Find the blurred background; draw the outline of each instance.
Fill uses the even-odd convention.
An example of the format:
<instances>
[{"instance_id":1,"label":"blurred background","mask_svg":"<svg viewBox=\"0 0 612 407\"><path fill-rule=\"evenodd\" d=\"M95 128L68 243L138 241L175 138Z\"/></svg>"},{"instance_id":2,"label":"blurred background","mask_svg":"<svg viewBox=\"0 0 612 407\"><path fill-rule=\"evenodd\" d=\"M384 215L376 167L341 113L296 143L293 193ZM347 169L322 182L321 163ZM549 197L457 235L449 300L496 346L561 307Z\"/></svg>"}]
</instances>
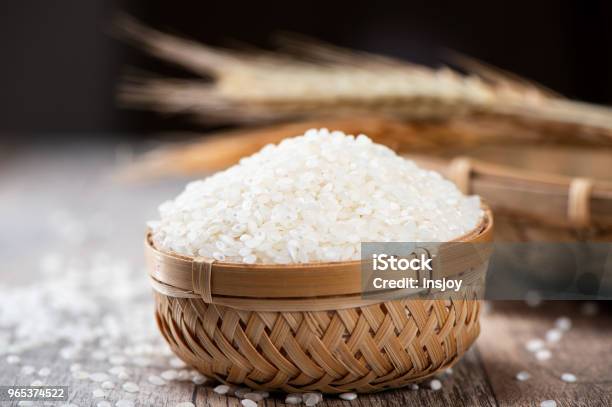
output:
<instances>
[{"instance_id":1,"label":"blurred background","mask_svg":"<svg viewBox=\"0 0 612 407\"><path fill-rule=\"evenodd\" d=\"M267 48L274 33L286 31L301 33L340 45L394 56L434 66L444 60L445 50L454 50L531 79L572 98L604 104L612 104L612 3L604 1L565 1L447 2L380 1L375 4L363 1L343 2L217 2L175 1L64 0L59 2L23 1L4 3L0 18L2 34L0 40L3 57L0 70L0 136L4 143L19 144L34 142L81 141L85 138L134 140L162 130L200 130L203 126L191 123L182 117L164 116L141 111L118 109L115 98L116 88L123 74L132 66L146 72L190 77L188 73L152 58L114 38L111 33L112 20L117 13L126 12L157 28L192 38L207 44L227 46L242 42Z\"/></svg>"}]
</instances>

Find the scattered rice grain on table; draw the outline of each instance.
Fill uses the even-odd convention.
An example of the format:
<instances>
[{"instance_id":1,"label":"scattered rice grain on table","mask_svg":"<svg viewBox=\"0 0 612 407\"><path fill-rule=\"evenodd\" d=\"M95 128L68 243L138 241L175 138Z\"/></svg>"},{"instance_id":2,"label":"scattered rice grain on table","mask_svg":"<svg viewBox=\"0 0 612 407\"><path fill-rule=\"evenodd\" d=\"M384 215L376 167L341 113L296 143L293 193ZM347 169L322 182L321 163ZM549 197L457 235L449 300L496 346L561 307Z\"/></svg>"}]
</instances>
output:
<instances>
[{"instance_id":1,"label":"scattered rice grain on table","mask_svg":"<svg viewBox=\"0 0 612 407\"><path fill-rule=\"evenodd\" d=\"M98 388L93 390L92 395L95 398L102 398L106 396L106 392L103 390Z\"/></svg>"},{"instance_id":2,"label":"scattered rice grain on table","mask_svg":"<svg viewBox=\"0 0 612 407\"><path fill-rule=\"evenodd\" d=\"M536 352L544 348L545 344L543 340L539 339L531 339L533 340L529 340L526 344L526 349L531 352Z\"/></svg>"},{"instance_id":3,"label":"scattered rice grain on table","mask_svg":"<svg viewBox=\"0 0 612 407\"><path fill-rule=\"evenodd\" d=\"M191 379L191 376L188 371L183 369L183 370L178 371L177 374L176 380L181 381L187 381Z\"/></svg>"},{"instance_id":4,"label":"scattered rice grain on table","mask_svg":"<svg viewBox=\"0 0 612 407\"><path fill-rule=\"evenodd\" d=\"M442 384L441 381L437 379L434 379L430 381L429 384L430 389L436 391L441 389L442 388Z\"/></svg>"},{"instance_id":5,"label":"scattered rice grain on table","mask_svg":"<svg viewBox=\"0 0 612 407\"><path fill-rule=\"evenodd\" d=\"M551 358L552 356L552 354L550 350L546 349L541 349L535 353L536 359L540 361L545 361Z\"/></svg>"},{"instance_id":6,"label":"scattered rice grain on table","mask_svg":"<svg viewBox=\"0 0 612 407\"><path fill-rule=\"evenodd\" d=\"M285 404L295 405L297 404L301 404L302 402L302 396L299 394L287 394L285 398Z\"/></svg>"},{"instance_id":7,"label":"scattered rice grain on table","mask_svg":"<svg viewBox=\"0 0 612 407\"><path fill-rule=\"evenodd\" d=\"M571 329L572 323L571 319L567 317L559 317L555 322L555 324L556 328L562 331L567 331Z\"/></svg>"},{"instance_id":8,"label":"scattered rice grain on table","mask_svg":"<svg viewBox=\"0 0 612 407\"><path fill-rule=\"evenodd\" d=\"M37 369L33 366L29 365L24 365L21 370L22 374L26 375L30 375L34 373L36 370Z\"/></svg>"},{"instance_id":9,"label":"scattered rice grain on table","mask_svg":"<svg viewBox=\"0 0 612 407\"><path fill-rule=\"evenodd\" d=\"M577 379L575 375L570 373L563 373L561 376L561 380L565 382L572 383L576 382Z\"/></svg>"},{"instance_id":10,"label":"scattered rice grain on table","mask_svg":"<svg viewBox=\"0 0 612 407\"><path fill-rule=\"evenodd\" d=\"M135 393L139 391L140 389L139 385L133 382L127 382L123 384L122 388L127 392L131 393Z\"/></svg>"},{"instance_id":11,"label":"scattered rice grain on table","mask_svg":"<svg viewBox=\"0 0 612 407\"><path fill-rule=\"evenodd\" d=\"M340 398L344 400L351 401L357 399L358 397L357 393L351 392L347 393L343 393L339 395Z\"/></svg>"},{"instance_id":12,"label":"scattered rice grain on table","mask_svg":"<svg viewBox=\"0 0 612 407\"><path fill-rule=\"evenodd\" d=\"M218 394L226 394L229 392L230 388L228 385L219 385L214 388L214 392Z\"/></svg>"},{"instance_id":13,"label":"scattered rice grain on table","mask_svg":"<svg viewBox=\"0 0 612 407\"><path fill-rule=\"evenodd\" d=\"M154 375L150 375L148 378L149 383L153 384L154 385L161 386L167 384L167 382L162 378L158 376Z\"/></svg>"},{"instance_id":14,"label":"scattered rice grain on table","mask_svg":"<svg viewBox=\"0 0 612 407\"><path fill-rule=\"evenodd\" d=\"M108 389L106 390L113 389L115 387L115 383L110 381L106 381L102 383L101 386L104 389Z\"/></svg>"},{"instance_id":15,"label":"scattered rice grain on table","mask_svg":"<svg viewBox=\"0 0 612 407\"><path fill-rule=\"evenodd\" d=\"M562 331L558 329L551 329L546 332L546 341L549 342L558 342L561 340L562 336Z\"/></svg>"},{"instance_id":16,"label":"scattered rice grain on table","mask_svg":"<svg viewBox=\"0 0 612 407\"><path fill-rule=\"evenodd\" d=\"M205 383L208 381L207 377L199 373L195 373L192 378L192 382L197 385L200 385Z\"/></svg>"},{"instance_id":17,"label":"scattered rice grain on table","mask_svg":"<svg viewBox=\"0 0 612 407\"><path fill-rule=\"evenodd\" d=\"M525 381L531 378L531 374L525 371L521 371L517 373L516 378L519 381Z\"/></svg>"},{"instance_id":18,"label":"scattered rice grain on table","mask_svg":"<svg viewBox=\"0 0 612 407\"><path fill-rule=\"evenodd\" d=\"M176 380L178 376L178 372L175 370L169 369L171 370L166 370L162 372L160 376L165 380L169 381Z\"/></svg>"},{"instance_id":19,"label":"scattered rice grain on table","mask_svg":"<svg viewBox=\"0 0 612 407\"><path fill-rule=\"evenodd\" d=\"M44 377L49 376L49 375L51 372L50 368L44 367L38 371L38 375Z\"/></svg>"},{"instance_id":20,"label":"scattered rice grain on table","mask_svg":"<svg viewBox=\"0 0 612 407\"><path fill-rule=\"evenodd\" d=\"M311 392L309 393L304 393L302 396L302 400L305 405L309 407L315 406L316 404L320 403L323 399L323 397L321 393L315 392Z\"/></svg>"},{"instance_id":21,"label":"scattered rice grain on table","mask_svg":"<svg viewBox=\"0 0 612 407\"><path fill-rule=\"evenodd\" d=\"M170 364L172 367L179 368L183 368L187 366L186 363L177 357L172 357L170 360Z\"/></svg>"},{"instance_id":22,"label":"scattered rice grain on table","mask_svg":"<svg viewBox=\"0 0 612 407\"><path fill-rule=\"evenodd\" d=\"M255 402L262 401L264 398L262 394L252 392L248 392L243 395L243 398L251 400Z\"/></svg>"}]
</instances>

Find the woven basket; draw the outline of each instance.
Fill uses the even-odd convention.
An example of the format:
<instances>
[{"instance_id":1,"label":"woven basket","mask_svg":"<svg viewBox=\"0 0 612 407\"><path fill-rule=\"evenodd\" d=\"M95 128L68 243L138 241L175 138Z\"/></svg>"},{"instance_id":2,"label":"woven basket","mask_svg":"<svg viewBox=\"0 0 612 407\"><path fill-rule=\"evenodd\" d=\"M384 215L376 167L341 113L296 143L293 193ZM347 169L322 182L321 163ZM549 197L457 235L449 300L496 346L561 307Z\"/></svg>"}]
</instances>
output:
<instances>
[{"instance_id":1,"label":"woven basket","mask_svg":"<svg viewBox=\"0 0 612 407\"><path fill-rule=\"evenodd\" d=\"M157 323L163 335L177 356L207 376L229 384L242 384L254 389L292 392L315 391L338 393L350 391L369 392L401 387L409 383L422 380L455 363L478 337L480 304L473 289L462 288L453 299L407 298L390 301L376 300L362 296L360 261L285 265L253 265L213 262L207 259L182 256L157 250L148 233L145 243L149 274L155 291ZM484 277L488 261L488 253L461 250L464 246L448 242L440 248L439 256L447 267L441 267L445 276L460 276L476 270ZM455 242L489 243L492 239L493 223L491 212L485 207L485 216L479 226Z\"/></svg>"}]
</instances>

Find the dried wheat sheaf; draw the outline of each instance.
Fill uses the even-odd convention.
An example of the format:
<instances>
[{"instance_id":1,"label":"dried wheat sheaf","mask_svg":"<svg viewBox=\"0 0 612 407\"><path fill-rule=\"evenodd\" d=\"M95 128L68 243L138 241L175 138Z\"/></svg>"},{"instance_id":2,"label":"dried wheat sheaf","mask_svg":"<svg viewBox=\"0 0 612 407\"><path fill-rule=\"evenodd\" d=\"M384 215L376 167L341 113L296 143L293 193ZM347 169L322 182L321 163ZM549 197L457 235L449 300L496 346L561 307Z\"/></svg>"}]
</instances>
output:
<instances>
[{"instance_id":1,"label":"dried wheat sheaf","mask_svg":"<svg viewBox=\"0 0 612 407\"><path fill-rule=\"evenodd\" d=\"M178 65L200 75L201 79L158 78L142 75L128 77L120 90L120 100L127 105L167 113L187 113L199 120L229 123L260 123L334 116L354 116L362 114L381 114L403 120L425 122L443 122L477 120L494 126L503 125L506 129L540 131L566 138L577 138L609 144L612 134L612 109L565 99L533 83L466 58L454 58L471 74L463 74L449 68L434 69L386 57L344 49L294 37L281 38L279 51L242 51L214 48L147 27L124 15L117 22L117 32L157 57Z\"/></svg>"}]
</instances>

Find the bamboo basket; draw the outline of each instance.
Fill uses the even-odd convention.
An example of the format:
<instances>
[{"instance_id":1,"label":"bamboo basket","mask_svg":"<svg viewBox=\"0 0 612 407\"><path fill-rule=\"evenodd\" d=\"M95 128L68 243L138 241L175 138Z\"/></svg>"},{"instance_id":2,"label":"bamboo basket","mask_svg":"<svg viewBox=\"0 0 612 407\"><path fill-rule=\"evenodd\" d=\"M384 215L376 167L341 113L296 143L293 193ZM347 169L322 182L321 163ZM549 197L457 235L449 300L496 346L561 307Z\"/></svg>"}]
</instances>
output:
<instances>
[{"instance_id":1,"label":"bamboo basket","mask_svg":"<svg viewBox=\"0 0 612 407\"><path fill-rule=\"evenodd\" d=\"M159 251L147 233L145 248L149 274L155 293L157 323L162 334L177 356L207 376L228 384L242 384L254 389L293 392L320 391L326 393L340 393L349 391L370 392L402 387L409 383L423 380L452 365L465 353L478 336L480 304L477 290L465 287L450 299L431 296L388 300L363 297L361 282L361 261L285 265L252 265L218 262L203 258L195 258ZM493 218L489 209L485 206L485 215L477 228L455 241L443 244L439 251L440 261L446 266L439 269L444 276L461 276L471 272L480 272L483 288L488 260L488 252L465 250L455 242L486 243L492 242Z\"/></svg>"}]
</instances>

